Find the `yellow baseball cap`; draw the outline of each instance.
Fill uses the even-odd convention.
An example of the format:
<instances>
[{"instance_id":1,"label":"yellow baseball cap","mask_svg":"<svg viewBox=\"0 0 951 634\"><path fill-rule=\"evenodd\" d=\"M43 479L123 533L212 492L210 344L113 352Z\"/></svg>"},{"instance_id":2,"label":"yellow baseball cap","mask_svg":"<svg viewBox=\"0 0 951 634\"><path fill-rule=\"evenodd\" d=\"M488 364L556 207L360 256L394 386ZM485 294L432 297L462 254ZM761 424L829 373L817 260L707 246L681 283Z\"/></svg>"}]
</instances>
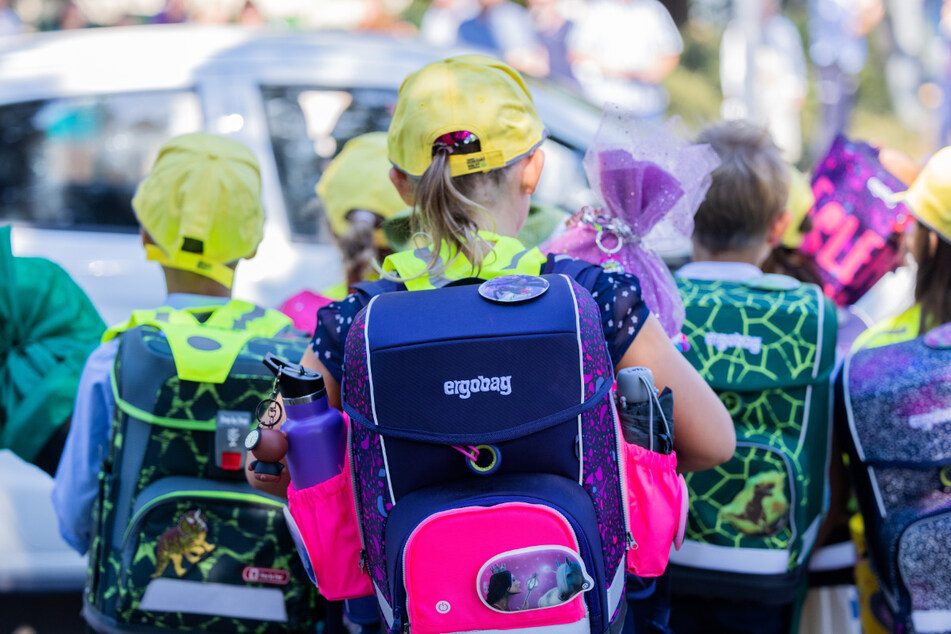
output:
<instances>
[{"instance_id":1,"label":"yellow baseball cap","mask_svg":"<svg viewBox=\"0 0 951 634\"><path fill-rule=\"evenodd\" d=\"M525 83L517 71L499 60L479 55L463 55L435 62L408 76L403 82L388 133L388 159L400 170L413 177L420 177L432 162L433 143L444 134L465 131L475 135L481 147L478 152L450 156L450 169L452 177L501 168L531 153L544 140L546 133Z\"/></svg>"},{"instance_id":2,"label":"yellow baseball cap","mask_svg":"<svg viewBox=\"0 0 951 634\"><path fill-rule=\"evenodd\" d=\"M161 148L151 171L140 184L131 203L139 223L155 243L146 247L147 258L168 267L194 272L210 278L230 288L233 281L233 270L226 266L254 253L263 237L264 214L260 196L260 169L254 154L244 145L231 139L207 133L193 133L174 137Z\"/></svg>"},{"instance_id":3,"label":"yellow baseball cap","mask_svg":"<svg viewBox=\"0 0 951 634\"><path fill-rule=\"evenodd\" d=\"M903 201L917 220L936 232L946 241L951 241L951 147L945 147L933 155L924 166L907 191L897 194L894 199Z\"/></svg>"},{"instance_id":4,"label":"yellow baseball cap","mask_svg":"<svg viewBox=\"0 0 951 634\"><path fill-rule=\"evenodd\" d=\"M790 167L790 183L788 201L786 207L791 215L791 220L782 237L782 246L792 249L797 249L803 241L804 235L801 230L801 225L808 212L815 205L815 200L811 185L807 176L794 167Z\"/></svg>"},{"instance_id":5,"label":"yellow baseball cap","mask_svg":"<svg viewBox=\"0 0 951 634\"><path fill-rule=\"evenodd\" d=\"M387 134L383 132L371 132L354 138L347 142L322 175L316 187L316 192L323 202L332 231L339 236L345 233L349 224L348 213L355 209L363 209L377 214L386 221L407 207L389 178L390 163L387 157ZM379 229L376 233L376 244L381 247L388 246L386 238Z\"/></svg>"}]
</instances>

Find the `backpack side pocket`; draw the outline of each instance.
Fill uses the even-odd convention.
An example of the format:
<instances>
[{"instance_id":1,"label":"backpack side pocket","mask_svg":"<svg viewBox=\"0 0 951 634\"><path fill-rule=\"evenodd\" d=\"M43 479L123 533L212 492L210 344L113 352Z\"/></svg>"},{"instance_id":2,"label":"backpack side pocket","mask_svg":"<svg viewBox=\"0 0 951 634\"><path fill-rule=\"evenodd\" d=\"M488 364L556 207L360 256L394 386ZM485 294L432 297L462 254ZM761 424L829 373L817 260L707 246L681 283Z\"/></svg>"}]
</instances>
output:
<instances>
[{"instance_id":1,"label":"backpack side pocket","mask_svg":"<svg viewBox=\"0 0 951 634\"><path fill-rule=\"evenodd\" d=\"M304 554L309 559L320 593L329 600L340 600L358 598L375 593L370 578L361 561L362 549L348 457L344 470L336 476L315 486L300 490L294 489L292 484L288 489L288 506L306 550Z\"/></svg>"},{"instance_id":2,"label":"backpack side pocket","mask_svg":"<svg viewBox=\"0 0 951 634\"><path fill-rule=\"evenodd\" d=\"M686 524L687 494L686 484L682 476L676 472L676 454L661 454L636 445L623 442L624 475L626 482L631 534L635 543L627 552L627 571L642 577L655 577L663 574L667 566L671 544L678 549L682 543Z\"/></svg>"}]
</instances>

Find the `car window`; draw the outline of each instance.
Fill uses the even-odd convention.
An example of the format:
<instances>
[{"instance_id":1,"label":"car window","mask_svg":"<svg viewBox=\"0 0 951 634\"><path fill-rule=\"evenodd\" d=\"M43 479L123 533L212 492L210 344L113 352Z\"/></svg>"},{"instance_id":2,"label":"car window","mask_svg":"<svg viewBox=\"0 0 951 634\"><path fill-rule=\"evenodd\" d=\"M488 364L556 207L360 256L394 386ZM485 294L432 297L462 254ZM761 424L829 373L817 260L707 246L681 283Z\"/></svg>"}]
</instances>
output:
<instances>
[{"instance_id":1,"label":"car window","mask_svg":"<svg viewBox=\"0 0 951 634\"><path fill-rule=\"evenodd\" d=\"M131 207L131 199L138 183L150 167L160 146L171 136L202 129L201 105L196 94L189 92L161 92L40 100L0 105L0 219L59 229L89 229L133 232L137 226Z\"/></svg>"},{"instance_id":2,"label":"car window","mask_svg":"<svg viewBox=\"0 0 951 634\"><path fill-rule=\"evenodd\" d=\"M322 173L347 141L366 132L387 130L398 92L388 89L359 89L345 90L310 87L264 86L262 90L268 127L292 234L295 240L327 242L332 238L323 221L324 209L315 192L315 187Z\"/></svg>"},{"instance_id":3,"label":"car window","mask_svg":"<svg viewBox=\"0 0 951 634\"><path fill-rule=\"evenodd\" d=\"M323 221L324 208L315 193L315 186L326 167L347 141L365 132L384 131L388 128L398 91L387 89L324 89L312 87L263 86L262 91L270 136L293 237L297 240L312 241L329 241L331 237ZM540 202L561 207L567 211L574 211L594 201L582 168L583 150L570 147L553 137L545 140L546 165L535 197Z\"/></svg>"}]
</instances>

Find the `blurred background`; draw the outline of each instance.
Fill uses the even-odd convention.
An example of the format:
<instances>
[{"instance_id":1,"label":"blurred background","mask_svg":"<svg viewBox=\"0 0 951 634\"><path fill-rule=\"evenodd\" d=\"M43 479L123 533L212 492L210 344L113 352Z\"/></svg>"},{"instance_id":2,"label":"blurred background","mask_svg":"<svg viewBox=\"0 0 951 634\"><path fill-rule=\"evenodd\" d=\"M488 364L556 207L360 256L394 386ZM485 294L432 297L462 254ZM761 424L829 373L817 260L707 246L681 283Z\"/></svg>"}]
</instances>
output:
<instances>
[{"instance_id":1,"label":"blurred background","mask_svg":"<svg viewBox=\"0 0 951 634\"><path fill-rule=\"evenodd\" d=\"M947 142L949 111L949 46L951 25L945 0L660 0L684 38L678 63L662 80L670 96L669 114L679 114L691 130L722 117L799 118L798 126L803 150L791 155L801 167L809 167L818 157L824 106L841 97L850 104L847 133L922 156ZM509 29L493 34L501 41L492 45L507 51L522 47L519 67L530 74L557 77L576 87L578 70L562 56L571 55L572 30L584 28L596 0L215 0L0 0L0 34L125 25L190 22L209 24L234 23L304 29L329 29L384 32L423 39L436 45L489 44L484 30L459 27L490 5L519 5L527 10L524 25L508 12ZM534 59L528 41L540 44L549 60ZM771 103L764 103L763 93L771 93Z\"/></svg>"}]
</instances>

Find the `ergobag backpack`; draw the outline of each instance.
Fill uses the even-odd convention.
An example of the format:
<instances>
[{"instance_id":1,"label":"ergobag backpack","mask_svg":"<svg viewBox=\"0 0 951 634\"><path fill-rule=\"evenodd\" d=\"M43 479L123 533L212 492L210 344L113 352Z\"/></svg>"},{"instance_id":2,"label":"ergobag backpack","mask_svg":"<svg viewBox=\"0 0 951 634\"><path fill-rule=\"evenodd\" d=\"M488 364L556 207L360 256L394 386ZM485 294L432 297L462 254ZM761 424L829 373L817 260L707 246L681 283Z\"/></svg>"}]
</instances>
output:
<instances>
[{"instance_id":1,"label":"ergobag backpack","mask_svg":"<svg viewBox=\"0 0 951 634\"><path fill-rule=\"evenodd\" d=\"M833 305L817 287L784 276L768 275L742 283L678 278L677 282L687 311L683 331L690 346L685 356L718 395L733 418L737 440L734 458L713 469L687 474L690 505L685 541L680 552L671 552L672 586L678 593L750 599L779 605L794 600L824 512L830 437L830 373L833 367L836 338L836 315Z\"/></svg>"},{"instance_id":2,"label":"ergobag backpack","mask_svg":"<svg viewBox=\"0 0 951 634\"><path fill-rule=\"evenodd\" d=\"M896 631L919 632L951 632L951 325L946 325L914 340L857 352L847 359L839 382L844 398L836 420L848 422L838 427L850 460L850 471L864 521L867 548L880 585L881 597L872 597L873 609L893 616Z\"/></svg>"},{"instance_id":3,"label":"ergobag backpack","mask_svg":"<svg viewBox=\"0 0 951 634\"><path fill-rule=\"evenodd\" d=\"M269 395L274 377L260 361L267 352L300 359L307 340L283 333L291 321L281 314L243 302L233 301L223 305L183 310L167 308L135 312L129 322L108 332L106 337L121 336L111 379L116 407L108 453L103 460L84 613L88 622L99 632L213 631L218 632L277 632L313 630L317 593L306 575L286 525L281 501L256 491L247 485L244 442L259 402Z\"/></svg>"},{"instance_id":4,"label":"ergobag backpack","mask_svg":"<svg viewBox=\"0 0 951 634\"><path fill-rule=\"evenodd\" d=\"M625 556L629 541L624 485L619 472L619 432L611 394L613 368L604 339L599 309L587 291L566 275L503 276L487 282L377 295L355 319L346 341L342 396L350 421L350 461L364 562L390 632L469 632L494 630L601 633L619 631L624 617Z\"/></svg>"}]
</instances>

